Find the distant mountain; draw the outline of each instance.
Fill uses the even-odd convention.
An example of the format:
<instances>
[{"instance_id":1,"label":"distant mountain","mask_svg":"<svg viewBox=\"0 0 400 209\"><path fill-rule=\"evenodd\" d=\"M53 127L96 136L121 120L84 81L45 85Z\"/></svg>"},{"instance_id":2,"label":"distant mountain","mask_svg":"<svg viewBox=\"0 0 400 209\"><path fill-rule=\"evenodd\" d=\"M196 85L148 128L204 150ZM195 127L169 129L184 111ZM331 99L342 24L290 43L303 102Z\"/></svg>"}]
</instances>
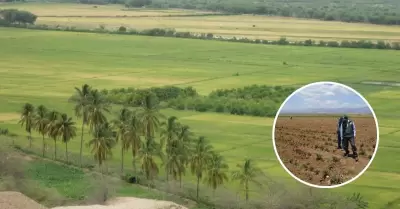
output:
<instances>
[{"instance_id":1,"label":"distant mountain","mask_svg":"<svg viewBox=\"0 0 400 209\"><path fill-rule=\"evenodd\" d=\"M320 108L300 109L295 109L291 110L287 109L282 109L280 113L283 114L371 114L371 112L368 106L364 106L366 107L350 108L347 107L343 108Z\"/></svg>"}]
</instances>

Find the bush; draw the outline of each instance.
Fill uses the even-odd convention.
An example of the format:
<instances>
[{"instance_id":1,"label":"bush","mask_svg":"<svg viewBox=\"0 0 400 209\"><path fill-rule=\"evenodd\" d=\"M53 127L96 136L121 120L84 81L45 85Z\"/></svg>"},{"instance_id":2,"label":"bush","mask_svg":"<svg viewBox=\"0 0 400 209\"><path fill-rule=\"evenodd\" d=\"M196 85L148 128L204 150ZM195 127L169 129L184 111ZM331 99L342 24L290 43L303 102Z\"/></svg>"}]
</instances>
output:
<instances>
[{"instance_id":1,"label":"bush","mask_svg":"<svg viewBox=\"0 0 400 209\"><path fill-rule=\"evenodd\" d=\"M128 29L124 26L120 26L118 30L120 32L126 32L127 30Z\"/></svg>"},{"instance_id":2,"label":"bush","mask_svg":"<svg viewBox=\"0 0 400 209\"><path fill-rule=\"evenodd\" d=\"M150 0L128 0L125 4L126 7L143 7L151 4L153 2Z\"/></svg>"},{"instance_id":3,"label":"bush","mask_svg":"<svg viewBox=\"0 0 400 209\"><path fill-rule=\"evenodd\" d=\"M9 130L6 128L0 128L0 135L6 135L6 136L10 134Z\"/></svg>"},{"instance_id":4,"label":"bush","mask_svg":"<svg viewBox=\"0 0 400 209\"><path fill-rule=\"evenodd\" d=\"M2 10L0 11L0 15L5 22L11 24L15 23L20 24L34 24L37 18L37 16L30 12L26 11L22 11L15 9L5 9L7 10Z\"/></svg>"}]
</instances>

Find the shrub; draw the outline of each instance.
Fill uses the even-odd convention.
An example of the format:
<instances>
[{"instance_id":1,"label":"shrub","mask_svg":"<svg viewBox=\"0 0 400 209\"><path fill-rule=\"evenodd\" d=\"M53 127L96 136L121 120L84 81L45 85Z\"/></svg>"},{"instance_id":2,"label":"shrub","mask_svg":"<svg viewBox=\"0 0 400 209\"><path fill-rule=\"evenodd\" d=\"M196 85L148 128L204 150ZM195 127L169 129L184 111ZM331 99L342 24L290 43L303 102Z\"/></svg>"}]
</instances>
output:
<instances>
[{"instance_id":1,"label":"shrub","mask_svg":"<svg viewBox=\"0 0 400 209\"><path fill-rule=\"evenodd\" d=\"M124 26L120 26L118 29L119 32L124 32L124 34L127 30L128 29Z\"/></svg>"},{"instance_id":2,"label":"shrub","mask_svg":"<svg viewBox=\"0 0 400 209\"><path fill-rule=\"evenodd\" d=\"M0 15L5 23L9 23L14 24L12 23L25 24L34 24L37 18L37 16L36 15L32 13L27 11L23 11L15 9L5 9L7 10L2 10L0 11Z\"/></svg>"}]
</instances>

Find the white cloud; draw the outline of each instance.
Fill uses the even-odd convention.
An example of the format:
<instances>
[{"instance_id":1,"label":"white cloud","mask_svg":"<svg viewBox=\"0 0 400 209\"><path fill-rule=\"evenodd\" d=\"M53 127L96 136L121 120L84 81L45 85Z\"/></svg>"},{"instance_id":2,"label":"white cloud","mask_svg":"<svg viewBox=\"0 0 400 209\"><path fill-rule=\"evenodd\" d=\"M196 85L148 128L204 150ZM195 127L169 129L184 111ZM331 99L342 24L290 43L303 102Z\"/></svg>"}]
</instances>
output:
<instances>
[{"instance_id":1,"label":"white cloud","mask_svg":"<svg viewBox=\"0 0 400 209\"><path fill-rule=\"evenodd\" d=\"M354 92L350 90L339 85L333 84L328 84L318 84L309 86L297 93L302 99L307 107L312 108L335 108L350 107L355 107L355 104L351 104L342 100L340 96L345 96L350 94L354 94Z\"/></svg>"},{"instance_id":2,"label":"white cloud","mask_svg":"<svg viewBox=\"0 0 400 209\"><path fill-rule=\"evenodd\" d=\"M306 87L306 88L297 93L304 98L310 97L319 98L317 97L328 96L334 96L339 94L342 95L346 95L353 94L353 92L339 85L333 84L317 84Z\"/></svg>"}]
</instances>

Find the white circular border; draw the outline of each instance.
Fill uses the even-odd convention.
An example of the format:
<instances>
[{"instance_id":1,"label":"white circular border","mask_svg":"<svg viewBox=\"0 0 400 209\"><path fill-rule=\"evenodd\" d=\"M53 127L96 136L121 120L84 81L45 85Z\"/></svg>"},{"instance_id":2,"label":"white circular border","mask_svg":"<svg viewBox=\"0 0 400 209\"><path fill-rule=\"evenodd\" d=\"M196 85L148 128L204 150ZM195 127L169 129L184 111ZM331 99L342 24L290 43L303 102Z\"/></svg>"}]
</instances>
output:
<instances>
[{"instance_id":1,"label":"white circular border","mask_svg":"<svg viewBox=\"0 0 400 209\"><path fill-rule=\"evenodd\" d=\"M290 95L289 95L281 105L275 117L273 126L272 135L272 139L275 153L279 161L282 166L286 171L288 173L295 179L300 182L308 186L316 188L324 188L331 189L336 188L347 185L348 184L354 181L360 177L369 167L373 161L377 152L379 145L379 127L377 118L375 113L373 109L369 103L359 92L352 88L346 85L339 83L328 81L322 81L320 82L316 82L308 84L296 90ZM284 164L280 158L276 147L275 140L275 129L276 123L282 109L290 98L300 91L308 87L313 85L317 85L318 84L329 84L338 85L352 91L353 92L359 96L368 106L371 111L375 121L376 126L377 134L375 149L375 150L369 162L365 168L356 176L346 182L345 182L341 184L330 186L323 186L311 184L307 182L302 180L296 176L292 173L290 171Z\"/></svg>"}]
</instances>

